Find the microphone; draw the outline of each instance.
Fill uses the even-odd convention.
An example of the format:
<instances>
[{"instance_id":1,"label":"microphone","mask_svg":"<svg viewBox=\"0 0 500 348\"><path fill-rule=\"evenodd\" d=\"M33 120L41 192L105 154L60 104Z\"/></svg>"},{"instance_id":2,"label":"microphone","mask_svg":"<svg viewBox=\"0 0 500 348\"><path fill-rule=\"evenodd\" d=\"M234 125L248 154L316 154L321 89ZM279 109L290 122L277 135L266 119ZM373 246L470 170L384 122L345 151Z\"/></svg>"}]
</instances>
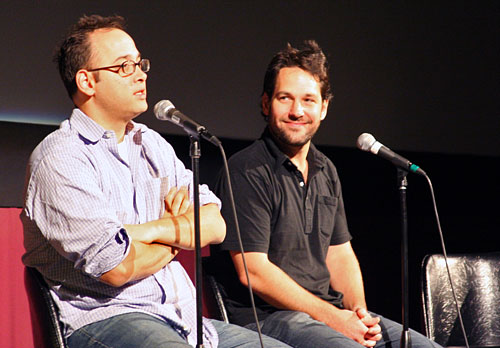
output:
<instances>
[{"instance_id":1,"label":"microphone","mask_svg":"<svg viewBox=\"0 0 500 348\"><path fill-rule=\"evenodd\" d=\"M371 134L367 133L363 133L358 137L357 142L357 146L360 150L372 152L372 153L392 162L395 165L407 171L415 173L421 175L426 176L426 173L418 166L414 164L405 158L397 154L376 140Z\"/></svg>"},{"instance_id":2,"label":"microphone","mask_svg":"<svg viewBox=\"0 0 500 348\"><path fill-rule=\"evenodd\" d=\"M204 126L201 125L196 122L176 109L172 102L168 100L161 100L155 105L154 110L155 117L159 120L166 120L175 124L183 128L185 132L194 137L197 138L200 136L217 146L220 146L221 142L214 136L209 133Z\"/></svg>"}]
</instances>

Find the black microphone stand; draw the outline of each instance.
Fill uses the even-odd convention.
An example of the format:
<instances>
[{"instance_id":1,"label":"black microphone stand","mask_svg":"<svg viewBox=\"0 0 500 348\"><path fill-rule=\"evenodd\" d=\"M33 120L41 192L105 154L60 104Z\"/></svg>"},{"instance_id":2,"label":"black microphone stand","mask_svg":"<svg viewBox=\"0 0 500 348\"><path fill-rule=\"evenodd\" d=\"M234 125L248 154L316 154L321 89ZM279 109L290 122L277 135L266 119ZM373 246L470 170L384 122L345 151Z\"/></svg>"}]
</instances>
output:
<instances>
[{"instance_id":1,"label":"black microphone stand","mask_svg":"<svg viewBox=\"0 0 500 348\"><path fill-rule=\"evenodd\" d=\"M409 321L409 297L408 290L409 292L408 261L408 229L407 214L406 193L408 183L406 177L408 172L399 168L398 167L397 173L400 196L401 225L402 237L401 247L402 269L402 323L403 329L401 337L400 346L402 348L411 348L411 339L408 325Z\"/></svg>"},{"instance_id":2,"label":"black microphone stand","mask_svg":"<svg viewBox=\"0 0 500 348\"><path fill-rule=\"evenodd\" d=\"M199 160L201 156L199 137L190 136L190 154L192 167L193 177L194 212L195 256L195 278L196 294L197 344L196 348L203 348L203 328L202 305L202 273L201 250L200 221L199 181Z\"/></svg>"}]
</instances>

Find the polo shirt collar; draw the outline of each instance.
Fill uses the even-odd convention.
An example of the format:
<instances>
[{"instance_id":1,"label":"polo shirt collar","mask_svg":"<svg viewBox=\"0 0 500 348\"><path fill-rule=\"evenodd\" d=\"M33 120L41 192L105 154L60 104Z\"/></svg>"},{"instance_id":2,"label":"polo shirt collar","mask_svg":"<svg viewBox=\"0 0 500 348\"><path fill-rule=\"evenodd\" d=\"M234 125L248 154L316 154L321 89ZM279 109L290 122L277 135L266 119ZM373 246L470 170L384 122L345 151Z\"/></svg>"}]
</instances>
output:
<instances>
[{"instance_id":1,"label":"polo shirt collar","mask_svg":"<svg viewBox=\"0 0 500 348\"><path fill-rule=\"evenodd\" d=\"M290 170L292 167L295 171L297 168L291 161L289 157L281 151L275 142L267 126L261 136L261 138L264 142L268 150L271 155L275 160L275 169L278 169L281 165ZM318 171L324 168L326 164L326 159L324 155L317 149L313 143L311 143L307 157L309 164L309 168L310 176L314 175Z\"/></svg>"}]
</instances>

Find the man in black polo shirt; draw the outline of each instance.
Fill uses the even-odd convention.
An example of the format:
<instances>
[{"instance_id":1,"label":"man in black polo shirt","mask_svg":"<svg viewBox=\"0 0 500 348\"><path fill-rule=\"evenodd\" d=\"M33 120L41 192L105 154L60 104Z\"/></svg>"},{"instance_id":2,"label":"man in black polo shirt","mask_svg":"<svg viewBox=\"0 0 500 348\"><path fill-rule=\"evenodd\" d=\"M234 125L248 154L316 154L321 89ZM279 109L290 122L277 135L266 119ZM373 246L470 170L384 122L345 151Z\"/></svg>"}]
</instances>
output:
<instances>
[{"instance_id":1,"label":"man in black polo shirt","mask_svg":"<svg viewBox=\"0 0 500 348\"><path fill-rule=\"evenodd\" d=\"M257 312L262 332L295 347L382 347L389 343L391 347L399 347L402 329L401 325L367 311L360 267L350 243L351 237L347 226L339 178L333 163L310 142L326 115L331 95L326 57L315 41L306 41L302 50L289 45L272 59L266 72L261 102L262 112L268 124L261 138L245 149L232 156L229 163L236 208L247 265L255 298ZM226 178L222 175L215 190L223 202L222 212L227 224L226 240L212 251L219 265L227 269L219 269L216 275L224 288L230 321L256 330L246 285L247 281L230 203ZM412 347L426 347L439 346L412 330Z\"/></svg>"}]
</instances>

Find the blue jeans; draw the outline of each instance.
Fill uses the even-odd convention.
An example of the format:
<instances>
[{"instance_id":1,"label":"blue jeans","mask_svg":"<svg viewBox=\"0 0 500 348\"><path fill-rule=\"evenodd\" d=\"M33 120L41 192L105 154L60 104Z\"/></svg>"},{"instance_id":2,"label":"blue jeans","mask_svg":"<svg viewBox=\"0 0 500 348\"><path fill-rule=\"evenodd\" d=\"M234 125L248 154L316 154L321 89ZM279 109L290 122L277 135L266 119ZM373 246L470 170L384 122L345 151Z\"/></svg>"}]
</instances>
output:
<instances>
[{"instance_id":1,"label":"blue jeans","mask_svg":"<svg viewBox=\"0 0 500 348\"><path fill-rule=\"evenodd\" d=\"M68 338L67 343L70 348L167 348L192 348L179 333L166 322L144 313L135 312L119 315L87 325L77 330ZM211 320L219 336L219 348L231 348L235 347L254 348L261 348L260 341L256 332L234 325L219 321ZM290 348L289 346L274 339L263 336L264 348Z\"/></svg>"},{"instance_id":2,"label":"blue jeans","mask_svg":"<svg viewBox=\"0 0 500 348\"><path fill-rule=\"evenodd\" d=\"M288 311L276 311L260 323L262 334L275 338L295 348L358 348L365 347L360 344L338 332L332 329L325 324L313 319L308 315L302 312ZM382 329L383 335L382 339L376 343L376 348L399 348L402 331L402 325L376 314L372 313L370 314L381 318L380 325ZM425 336L413 330L410 330L411 348L433 348L442 347L430 340ZM255 331L256 326L252 323L245 326Z\"/></svg>"}]
</instances>

